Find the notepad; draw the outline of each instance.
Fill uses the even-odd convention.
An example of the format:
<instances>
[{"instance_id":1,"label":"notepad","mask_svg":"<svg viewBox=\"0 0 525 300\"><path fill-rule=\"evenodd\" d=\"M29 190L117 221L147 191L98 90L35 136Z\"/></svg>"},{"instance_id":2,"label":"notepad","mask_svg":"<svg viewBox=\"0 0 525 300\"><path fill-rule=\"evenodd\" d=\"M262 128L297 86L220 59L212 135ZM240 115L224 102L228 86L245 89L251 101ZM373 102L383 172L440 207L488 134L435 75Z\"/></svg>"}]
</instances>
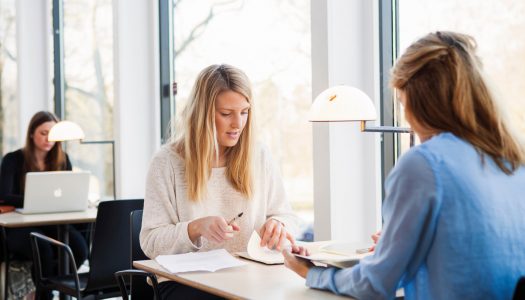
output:
<instances>
[{"instance_id":1,"label":"notepad","mask_svg":"<svg viewBox=\"0 0 525 300\"><path fill-rule=\"evenodd\" d=\"M199 271L204 271L215 272L217 270L245 265L245 263L239 260L234 257L224 249L215 250L204 252L192 252L183 254L169 255L160 255L155 258L156 262L172 273L177 273Z\"/></svg>"},{"instance_id":2,"label":"notepad","mask_svg":"<svg viewBox=\"0 0 525 300\"><path fill-rule=\"evenodd\" d=\"M323 246L319 249L323 252L349 256L353 256L356 254L365 254L369 252L368 250L372 245L369 243L365 243L339 242L335 241Z\"/></svg>"},{"instance_id":3,"label":"notepad","mask_svg":"<svg viewBox=\"0 0 525 300\"><path fill-rule=\"evenodd\" d=\"M312 261L341 268L347 268L356 265L359 261L365 257L373 254L373 252L369 252L363 253L357 250L365 248L367 244L359 243L342 243L334 242L315 249L309 248L306 246L309 250L311 252L309 256L294 254L295 256Z\"/></svg>"},{"instance_id":4,"label":"notepad","mask_svg":"<svg viewBox=\"0 0 525 300\"><path fill-rule=\"evenodd\" d=\"M270 265L277 264L284 264L284 258L280 251L268 249L267 247L261 247L260 245L261 239L257 232L253 231L248 243L247 252L240 252L236 253L238 256L255 261Z\"/></svg>"}]
</instances>

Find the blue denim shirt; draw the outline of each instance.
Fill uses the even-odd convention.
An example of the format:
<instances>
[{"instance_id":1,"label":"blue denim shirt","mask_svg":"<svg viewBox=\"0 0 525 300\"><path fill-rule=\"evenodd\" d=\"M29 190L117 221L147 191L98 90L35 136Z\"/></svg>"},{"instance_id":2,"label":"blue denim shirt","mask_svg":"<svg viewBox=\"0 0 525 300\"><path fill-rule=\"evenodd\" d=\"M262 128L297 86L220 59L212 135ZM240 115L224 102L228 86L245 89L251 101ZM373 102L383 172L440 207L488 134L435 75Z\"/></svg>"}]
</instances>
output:
<instances>
[{"instance_id":1,"label":"blue denim shirt","mask_svg":"<svg viewBox=\"0 0 525 300\"><path fill-rule=\"evenodd\" d=\"M393 299L397 288L404 287L405 299L511 299L518 277L525 275L525 169L523 165L511 175L504 174L489 156L480 154L472 145L449 133L442 133L407 152L398 162L386 181L386 197L383 207L384 227L374 254L365 258L355 267L347 269L324 268L314 267L308 272L306 285L313 288L328 289L335 293L349 295L361 299Z\"/></svg>"}]
</instances>

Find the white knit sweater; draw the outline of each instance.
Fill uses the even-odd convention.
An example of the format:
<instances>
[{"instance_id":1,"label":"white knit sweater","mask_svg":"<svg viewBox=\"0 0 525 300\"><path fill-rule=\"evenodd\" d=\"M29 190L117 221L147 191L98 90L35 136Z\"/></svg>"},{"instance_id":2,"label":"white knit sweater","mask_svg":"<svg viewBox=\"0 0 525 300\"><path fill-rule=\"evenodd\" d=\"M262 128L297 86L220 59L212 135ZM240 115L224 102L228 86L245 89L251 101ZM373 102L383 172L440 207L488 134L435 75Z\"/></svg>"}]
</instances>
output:
<instances>
[{"instance_id":1,"label":"white knit sweater","mask_svg":"<svg viewBox=\"0 0 525 300\"><path fill-rule=\"evenodd\" d=\"M147 256L153 259L158 255L183 253L197 251L207 251L213 249L224 248L230 252L245 251L248 241L253 230L259 230L268 218L274 218L285 224L288 231L295 235L298 227L297 220L285 196L282 179L273 163L268 150L262 147L258 147L254 169L254 197L248 200L232 187L225 175L226 168L213 168L207 186L207 197L197 203L187 200L187 186L184 174L184 161L175 151L173 145L165 145L152 159L147 177L142 228L140 235L140 245ZM241 228L234 238L219 244L200 238L196 244L191 243L188 233L188 223L195 219L207 216L221 216L228 220L241 212L245 214L236 221Z\"/></svg>"}]
</instances>

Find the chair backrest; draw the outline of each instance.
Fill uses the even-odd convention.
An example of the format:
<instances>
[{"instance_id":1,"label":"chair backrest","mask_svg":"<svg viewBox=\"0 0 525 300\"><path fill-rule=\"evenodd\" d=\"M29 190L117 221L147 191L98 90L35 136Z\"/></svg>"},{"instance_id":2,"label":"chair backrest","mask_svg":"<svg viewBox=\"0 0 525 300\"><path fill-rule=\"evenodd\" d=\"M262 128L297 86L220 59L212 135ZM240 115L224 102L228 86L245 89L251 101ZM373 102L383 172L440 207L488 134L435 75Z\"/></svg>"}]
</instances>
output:
<instances>
[{"instance_id":1,"label":"chair backrest","mask_svg":"<svg viewBox=\"0 0 525 300\"><path fill-rule=\"evenodd\" d=\"M514 292L513 300L516 300L525 299L525 276L523 276L519 279Z\"/></svg>"},{"instance_id":2,"label":"chair backrest","mask_svg":"<svg viewBox=\"0 0 525 300\"><path fill-rule=\"evenodd\" d=\"M146 260L150 259L146 256L141 247L139 238L141 229L143 214L143 210L136 210L131 212L130 219L130 241L131 257L130 264L129 268L133 268L132 264L134 260Z\"/></svg>"},{"instance_id":3,"label":"chair backrest","mask_svg":"<svg viewBox=\"0 0 525 300\"><path fill-rule=\"evenodd\" d=\"M130 220L130 242L131 256L129 268L134 269L132 264L134 260L145 260L149 259L144 253L140 245L139 237L141 229L143 213L143 210L136 210L131 213ZM146 277L140 276L131 276L130 294L132 299L153 299L153 291L151 286L146 282Z\"/></svg>"},{"instance_id":4,"label":"chair backrest","mask_svg":"<svg viewBox=\"0 0 525 300\"><path fill-rule=\"evenodd\" d=\"M86 290L98 290L108 288L118 288L114 275L115 272L128 268L130 260L130 233L129 220L131 211L143 209L143 199L137 199L135 200L124 200L104 201L99 204L98 209L93 240L92 249L90 257L90 267L89 278Z\"/></svg>"}]
</instances>

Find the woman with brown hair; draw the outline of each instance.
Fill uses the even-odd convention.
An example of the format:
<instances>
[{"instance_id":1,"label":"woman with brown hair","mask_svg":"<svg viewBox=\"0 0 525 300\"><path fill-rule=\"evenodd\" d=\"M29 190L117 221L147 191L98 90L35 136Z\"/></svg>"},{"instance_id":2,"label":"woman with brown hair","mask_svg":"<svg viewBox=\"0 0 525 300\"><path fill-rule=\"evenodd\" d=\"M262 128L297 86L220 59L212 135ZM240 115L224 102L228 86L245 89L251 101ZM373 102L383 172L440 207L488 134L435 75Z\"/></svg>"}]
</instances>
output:
<instances>
[{"instance_id":1,"label":"woman with brown hair","mask_svg":"<svg viewBox=\"0 0 525 300\"><path fill-rule=\"evenodd\" d=\"M45 111L40 111L33 116L28 127L24 147L11 153L6 154L2 160L2 169L0 183L0 197L5 198L6 196L15 207L23 207L21 203L25 185L25 174L29 172L71 170L72 167L68 157L63 150L60 142L49 142L47 139L48 132L58 121L57 117L52 113ZM21 202L15 200L17 196Z\"/></svg>"},{"instance_id":2,"label":"woman with brown hair","mask_svg":"<svg viewBox=\"0 0 525 300\"><path fill-rule=\"evenodd\" d=\"M404 288L405 299L511 299L516 283L525 270L525 217L525 150L510 133L483 76L481 62L475 53L476 45L472 37L454 32L438 32L429 34L411 45L400 58L393 69L391 83L404 107L406 118L422 143L402 156L385 182L386 196L383 206L384 226L373 255L366 257L355 267L346 269L320 268L296 259L288 252L284 252L287 266L305 278L308 286L348 295L361 299L394 299L397 288ZM304 249L294 247L293 251L305 253Z\"/></svg>"},{"instance_id":3,"label":"woman with brown hair","mask_svg":"<svg viewBox=\"0 0 525 300\"><path fill-rule=\"evenodd\" d=\"M4 200L4 204L12 205L16 207L22 207L25 184L25 176L29 172L72 170L72 165L67 155L63 150L60 142L51 142L47 140L50 129L58 122L58 118L51 112L40 111L31 118L26 135L25 147L6 154L2 160L0 172L0 200ZM38 232L56 238L56 228L52 226L43 226L39 227L7 229L7 241L9 252L19 259L31 260L32 256L29 236L29 232ZM69 244L74 254L78 266L87 259L87 244L85 239L76 228L70 227L69 232L70 237ZM44 276L52 274L54 253L50 245L43 243L40 247L42 259L42 271ZM46 298L51 295L42 295Z\"/></svg>"}]
</instances>

